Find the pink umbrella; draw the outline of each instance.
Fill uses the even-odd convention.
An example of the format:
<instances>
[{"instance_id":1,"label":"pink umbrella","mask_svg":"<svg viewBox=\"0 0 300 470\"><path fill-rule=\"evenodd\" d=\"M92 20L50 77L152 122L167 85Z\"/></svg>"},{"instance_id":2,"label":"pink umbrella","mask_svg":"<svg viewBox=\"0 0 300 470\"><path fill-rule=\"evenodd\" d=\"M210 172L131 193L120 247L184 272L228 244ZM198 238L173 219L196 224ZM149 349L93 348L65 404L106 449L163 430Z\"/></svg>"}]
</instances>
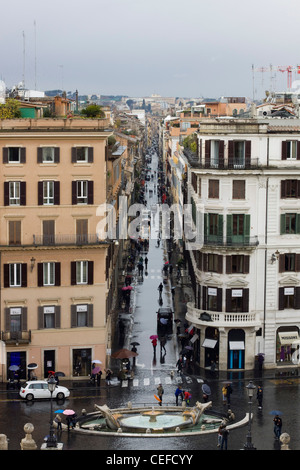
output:
<instances>
[{"instance_id":1,"label":"pink umbrella","mask_svg":"<svg viewBox=\"0 0 300 470\"><path fill-rule=\"evenodd\" d=\"M63 414L68 416L71 415L75 414L75 411L74 411L70 409L67 409L63 411Z\"/></svg>"},{"instance_id":2,"label":"pink umbrella","mask_svg":"<svg viewBox=\"0 0 300 470\"><path fill-rule=\"evenodd\" d=\"M150 339L158 339L158 336L156 335L152 335L151 334Z\"/></svg>"},{"instance_id":3,"label":"pink umbrella","mask_svg":"<svg viewBox=\"0 0 300 470\"><path fill-rule=\"evenodd\" d=\"M96 374L101 370L100 367L95 367L92 371L93 374Z\"/></svg>"}]
</instances>

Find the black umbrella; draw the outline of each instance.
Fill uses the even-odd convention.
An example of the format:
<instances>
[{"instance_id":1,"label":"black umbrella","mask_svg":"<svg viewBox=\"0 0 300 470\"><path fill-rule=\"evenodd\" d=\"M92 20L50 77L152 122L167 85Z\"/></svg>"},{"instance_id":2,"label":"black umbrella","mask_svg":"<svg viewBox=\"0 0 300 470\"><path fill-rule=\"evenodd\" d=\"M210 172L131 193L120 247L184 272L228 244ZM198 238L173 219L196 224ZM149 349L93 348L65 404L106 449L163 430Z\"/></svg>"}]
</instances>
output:
<instances>
[{"instance_id":1,"label":"black umbrella","mask_svg":"<svg viewBox=\"0 0 300 470\"><path fill-rule=\"evenodd\" d=\"M64 373L60 371L56 372L55 371L55 376L60 377L65 377L65 373Z\"/></svg>"},{"instance_id":2,"label":"black umbrella","mask_svg":"<svg viewBox=\"0 0 300 470\"><path fill-rule=\"evenodd\" d=\"M138 346L141 344L137 342L131 342L133 343L129 343L134 346Z\"/></svg>"},{"instance_id":3,"label":"black umbrella","mask_svg":"<svg viewBox=\"0 0 300 470\"><path fill-rule=\"evenodd\" d=\"M30 369L35 369L39 366L35 363L31 363L29 364L28 364L27 368Z\"/></svg>"}]
</instances>

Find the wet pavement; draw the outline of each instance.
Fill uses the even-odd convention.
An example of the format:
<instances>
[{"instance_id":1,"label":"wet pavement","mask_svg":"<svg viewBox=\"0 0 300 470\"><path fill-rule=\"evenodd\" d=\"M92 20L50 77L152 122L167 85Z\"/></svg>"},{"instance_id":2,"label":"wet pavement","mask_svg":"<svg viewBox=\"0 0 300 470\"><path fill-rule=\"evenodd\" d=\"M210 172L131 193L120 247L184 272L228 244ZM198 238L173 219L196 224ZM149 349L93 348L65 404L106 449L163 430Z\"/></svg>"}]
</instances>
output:
<instances>
[{"instance_id":1,"label":"wet pavement","mask_svg":"<svg viewBox=\"0 0 300 470\"><path fill-rule=\"evenodd\" d=\"M283 414L283 431L291 436L290 449L300 450L298 404L300 396L300 377L284 370L279 376L278 371L271 370L227 373L215 372L201 370L192 363L184 369L182 374L177 373L176 363L182 347L174 324L172 332L166 336L165 351L158 342L155 355L149 336L157 333L157 311L160 305L159 300L158 286L163 280L162 269L168 258L168 246L163 241L158 248L156 238L159 228L154 222L147 255L149 262L142 278L135 275L134 279L131 312L122 314L126 327L123 347L130 349L133 341L139 342L137 349L138 355L134 364L131 358L132 378L109 386L102 380L101 387L91 386L87 382L77 381L60 382L71 389L71 397L63 403L54 403L54 410L60 407L75 409L79 416L83 408L88 412L94 411L94 404L106 404L111 408L126 406L130 400L134 406L144 404L156 406L157 385L162 382L164 389L163 404L175 405L174 393L178 383L192 394L191 406L202 399L201 381L208 384L211 389L211 399L214 410L221 412L228 408L222 402L222 387L224 381L231 380L233 391L230 407L238 420L243 419L249 410L249 400L247 396L246 386L251 379L255 385L262 385L264 392L263 407L261 411L258 407L255 394L253 400L252 442L258 450L280 450L280 442L274 439L272 410L280 410ZM201 436L183 436L171 438L139 438L84 436L71 431L58 434L59 441L63 443L65 450L141 451L146 450L153 452L178 451L182 454L189 451L208 450L217 450L217 434ZM17 392L7 392L4 384L0 384L0 433L6 434L9 439L9 450L20 450L20 442L24 437L23 426L30 421L35 427L33 435L39 449L49 431L50 401L27 403L18 398ZM175 318L182 319L181 330L183 332L185 305L191 292L187 279L182 279L178 285L175 275L164 284L162 302L164 307L170 306L175 308ZM228 450L243 450L249 428L245 426L231 431L228 440ZM148 196L149 206L157 203L157 194L153 192ZM175 264L178 254L175 249L171 253L171 262ZM152 170L157 169L157 155L152 158ZM116 361L112 365L116 371L120 364ZM172 286L176 286L174 299L171 292ZM144 259L147 253L142 253Z\"/></svg>"}]
</instances>

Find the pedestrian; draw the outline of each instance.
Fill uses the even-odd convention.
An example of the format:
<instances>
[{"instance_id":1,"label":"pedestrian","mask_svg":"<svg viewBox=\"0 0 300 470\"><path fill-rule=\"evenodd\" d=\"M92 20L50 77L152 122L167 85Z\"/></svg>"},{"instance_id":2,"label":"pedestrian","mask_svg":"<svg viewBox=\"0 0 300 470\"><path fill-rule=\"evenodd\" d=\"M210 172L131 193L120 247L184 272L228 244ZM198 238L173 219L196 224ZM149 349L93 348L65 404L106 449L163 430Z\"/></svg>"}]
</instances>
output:
<instances>
[{"instance_id":1,"label":"pedestrian","mask_svg":"<svg viewBox=\"0 0 300 470\"><path fill-rule=\"evenodd\" d=\"M96 377L98 387L99 386L100 386L101 379L102 373L101 369L100 369L97 374Z\"/></svg>"},{"instance_id":2,"label":"pedestrian","mask_svg":"<svg viewBox=\"0 0 300 470\"><path fill-rule=\"evenodd\" d=\"M58 414L56 414L56 416L54 420L57 425L57 430L62 430L62 423L61 416Z\"/></svg>"},{"instance_id":3,"label":"pedestrian","mask_svg":"<svg viewBox=\"0 0 300 470\"><path fill-rule=\"evenodd\" d=\"M178 406L178 398L181 397L182 402L183 400L183 394L182 387L180 386L178 386L175 392L176 402L176 406Z\"/></svg>"},{"instance_id":4,"label":"pedestrian","mask_svg":"<svg viewBox=\"0 0 300 470\"><path fill-rule=\"evenodd\" d=\"M177 362L176 364L177 368L177 373L181 374L182 373L183 363L182 357L180 357Z\"/></svg>"},{"instance_id":5,"label":"pedestrian","mask_svg":"<svg viewBox=\"0 0 300 470\"><path fill-rule=\"evenodd\" d=\"M106 374L106 381L107 385L111 385L111 377L113 373L110 369L106 369L108 370L105 369Z\"/></svg>"},{"instance_id":6,"label":"pedestrian","mask_svg":"<svg viewBox=\"0 0 300 470\"><path fill-rule=\"evenodd\" d=\"M223 446L225 451L226 449L227 451L227 444L229 432L226 426L227 425L223 425L223 426L220 431L221 431L221 443L220 450L223 450Z\"/></svg>"},{"instance_id":7,"label":"pedestrian","mask_svg":"<svg viewBox=\"0 0 300 470\"><path fill-rule=\"evenodd\" d=\"M261 371L263 367L264 358L262 353L261 352L258 356L258 360L259 370Z\"/></svg>"},{"instance_id":8,"label":"pedestrian","mask_svg":"<svg viewBox=\"0 0 300 470\"><path fill-rule=\"evenodd\" d=\"M192 396L188 391L183 391L183 401L185 401L186 405L189 406L190 404L190 400Z\"/></svg>"},{"instance_id":9,"label":"pedestrian","mask_svg":"<svg viewBox=\"0 0 300 470\"><path fill-rule=\"evenodd\" d=\"M222 437L222 432L224 425L225 424L221 424L218 429L217 443L217 447L221 447Z\"/></svg>"},{"instance_id":10,"label":"pedestrian","mask_svg":"<svg viewBox=\"0 0 300 470\"><path fill-rule=\"evenodd\" d=\"M282 424L282 420L278 414L276 414L273 420L274 424L274 434L276 439L279 439L281 434Z\"/></svg>"},{"instance_id":11,"label":"pedestrian","mask_svg":"<svg viewBox=\"0 0 300 470\"><path fill-rule=\"evenodd\" d=\"M159 400L160 398L159 406L162 406L162 399L164 392L164 390L162 384L160 383L157 388L157 393Z\"/></svg>"},{"instance_id":12,"label":"pedestrian","mask_svg":"<svg viewBox=\"0 0 300 470\"><path fill-rule=\"evenodd\" d=\"M136 353L137 351L137 349L135 345L134 344L131 350L132 352ZM133 360L133 366L135 366L136 358L134 355Z\"/></svg>"},{"instance_id":13,"label":"pedestrian","mask_svg":"<svg viewBox=\"0 0 300 470\"><path fill-rule=\"evenodd\" d=\"M165 349L166 341L166 337L164 336L160 338L160 343L161 350L162 352L162 348L166 354L166 347Z\"/></svg>"},{"instance_id":14,"label":"pedestrian","mask_svg":"<svg viewBox=\"0 0 300 470\"><path fill-rule=\"evenodd\" d=\"M145 269L147 270L148 263L148 259L146 255L144 262L145 260Z\"/></svg>"},{"instance_id":15,"label":"pedestrian","mask_svg":"<svg viewBox=\"0 0 300 470\"><path fill-rule=\"evenodd\" d=\"M163 285L162 282L161 282L158 287L159 292L159 296L161 297L163 289Z\"/></svg>"},{"instance_id":16,"label":"pedestrian","mask_svg":"<svg viewBox=\"0 0 300 470\"><path fill-rule=\"evenodd\" d=\"M260 386L258 386L257 392L258 408L261 409L262 409L263 393L262 387Z\"/></svg>"},{"instance_id":17,"label":"pedestrian","mask_svg":"<svg viewBox=\"0 0 300 470\"><path fill-rule=\"evenodd\" d=\"M155 338L153 338L152 343L154 355L156 354L157 339Z\"/></svg>"},{"instance_id":18,"label":"pedestrian","mask_svg":"<svg viewBox=\"0 0 300 470\"><path fill-rule=\"evenodd\" d=\"M231 386L229 382L226 386L226 390L227 404L229 406L231 402L230 400L231 400L230 398L233 391Z\"/></svg>"},{"instance_id":19,"label":"pedestrian","mask_svg":"<svg viewBox=\"0 0 300 470\"><path fill-rule=\"evenodd\" d=\"M227 389L225 385L222 387L222 393L223 405L227 404L226 403L227 398L226 397L227 393Z\"/></svg>"}]
</instances>

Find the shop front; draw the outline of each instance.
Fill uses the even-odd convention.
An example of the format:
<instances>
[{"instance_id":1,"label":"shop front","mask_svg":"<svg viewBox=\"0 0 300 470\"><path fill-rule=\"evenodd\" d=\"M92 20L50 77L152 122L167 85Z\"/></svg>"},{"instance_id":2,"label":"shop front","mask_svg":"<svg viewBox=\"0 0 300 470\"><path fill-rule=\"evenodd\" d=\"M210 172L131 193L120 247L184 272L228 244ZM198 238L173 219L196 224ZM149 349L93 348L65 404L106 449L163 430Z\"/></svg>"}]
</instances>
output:
<instances>
[{"instance_id":1,"label":"shop front","mask_svg":"<svg viewBox=\"0 0 300 470\"><path fill-rule=\"evenodd\" d=\"M239 329L229 330L228 337L228 369L245 369L245 332Z\"/></svg>"},{"instance_id":2,"label":"shop front","mask_svg":"<svg viewBox=\"0 0 300 470\"><path fill-rule=\"evenodd\" d=\"M205 331L205 338L201 346L204 348L204 368L218 368L219 360L219 333L217 329L212 327L208 327Z\"/></svg>"},{"instance_id":3,"label":"shop front","mask_svg":"<svg viewBox=\"0 0 300 470\"><path fill-rule=\"evenodd\" d=\"M299 347L300 343L299 330L297 327L281 327L277 330L276 341L276 359L277 365L299 364Z\"/></svg>"}]
</instances>

